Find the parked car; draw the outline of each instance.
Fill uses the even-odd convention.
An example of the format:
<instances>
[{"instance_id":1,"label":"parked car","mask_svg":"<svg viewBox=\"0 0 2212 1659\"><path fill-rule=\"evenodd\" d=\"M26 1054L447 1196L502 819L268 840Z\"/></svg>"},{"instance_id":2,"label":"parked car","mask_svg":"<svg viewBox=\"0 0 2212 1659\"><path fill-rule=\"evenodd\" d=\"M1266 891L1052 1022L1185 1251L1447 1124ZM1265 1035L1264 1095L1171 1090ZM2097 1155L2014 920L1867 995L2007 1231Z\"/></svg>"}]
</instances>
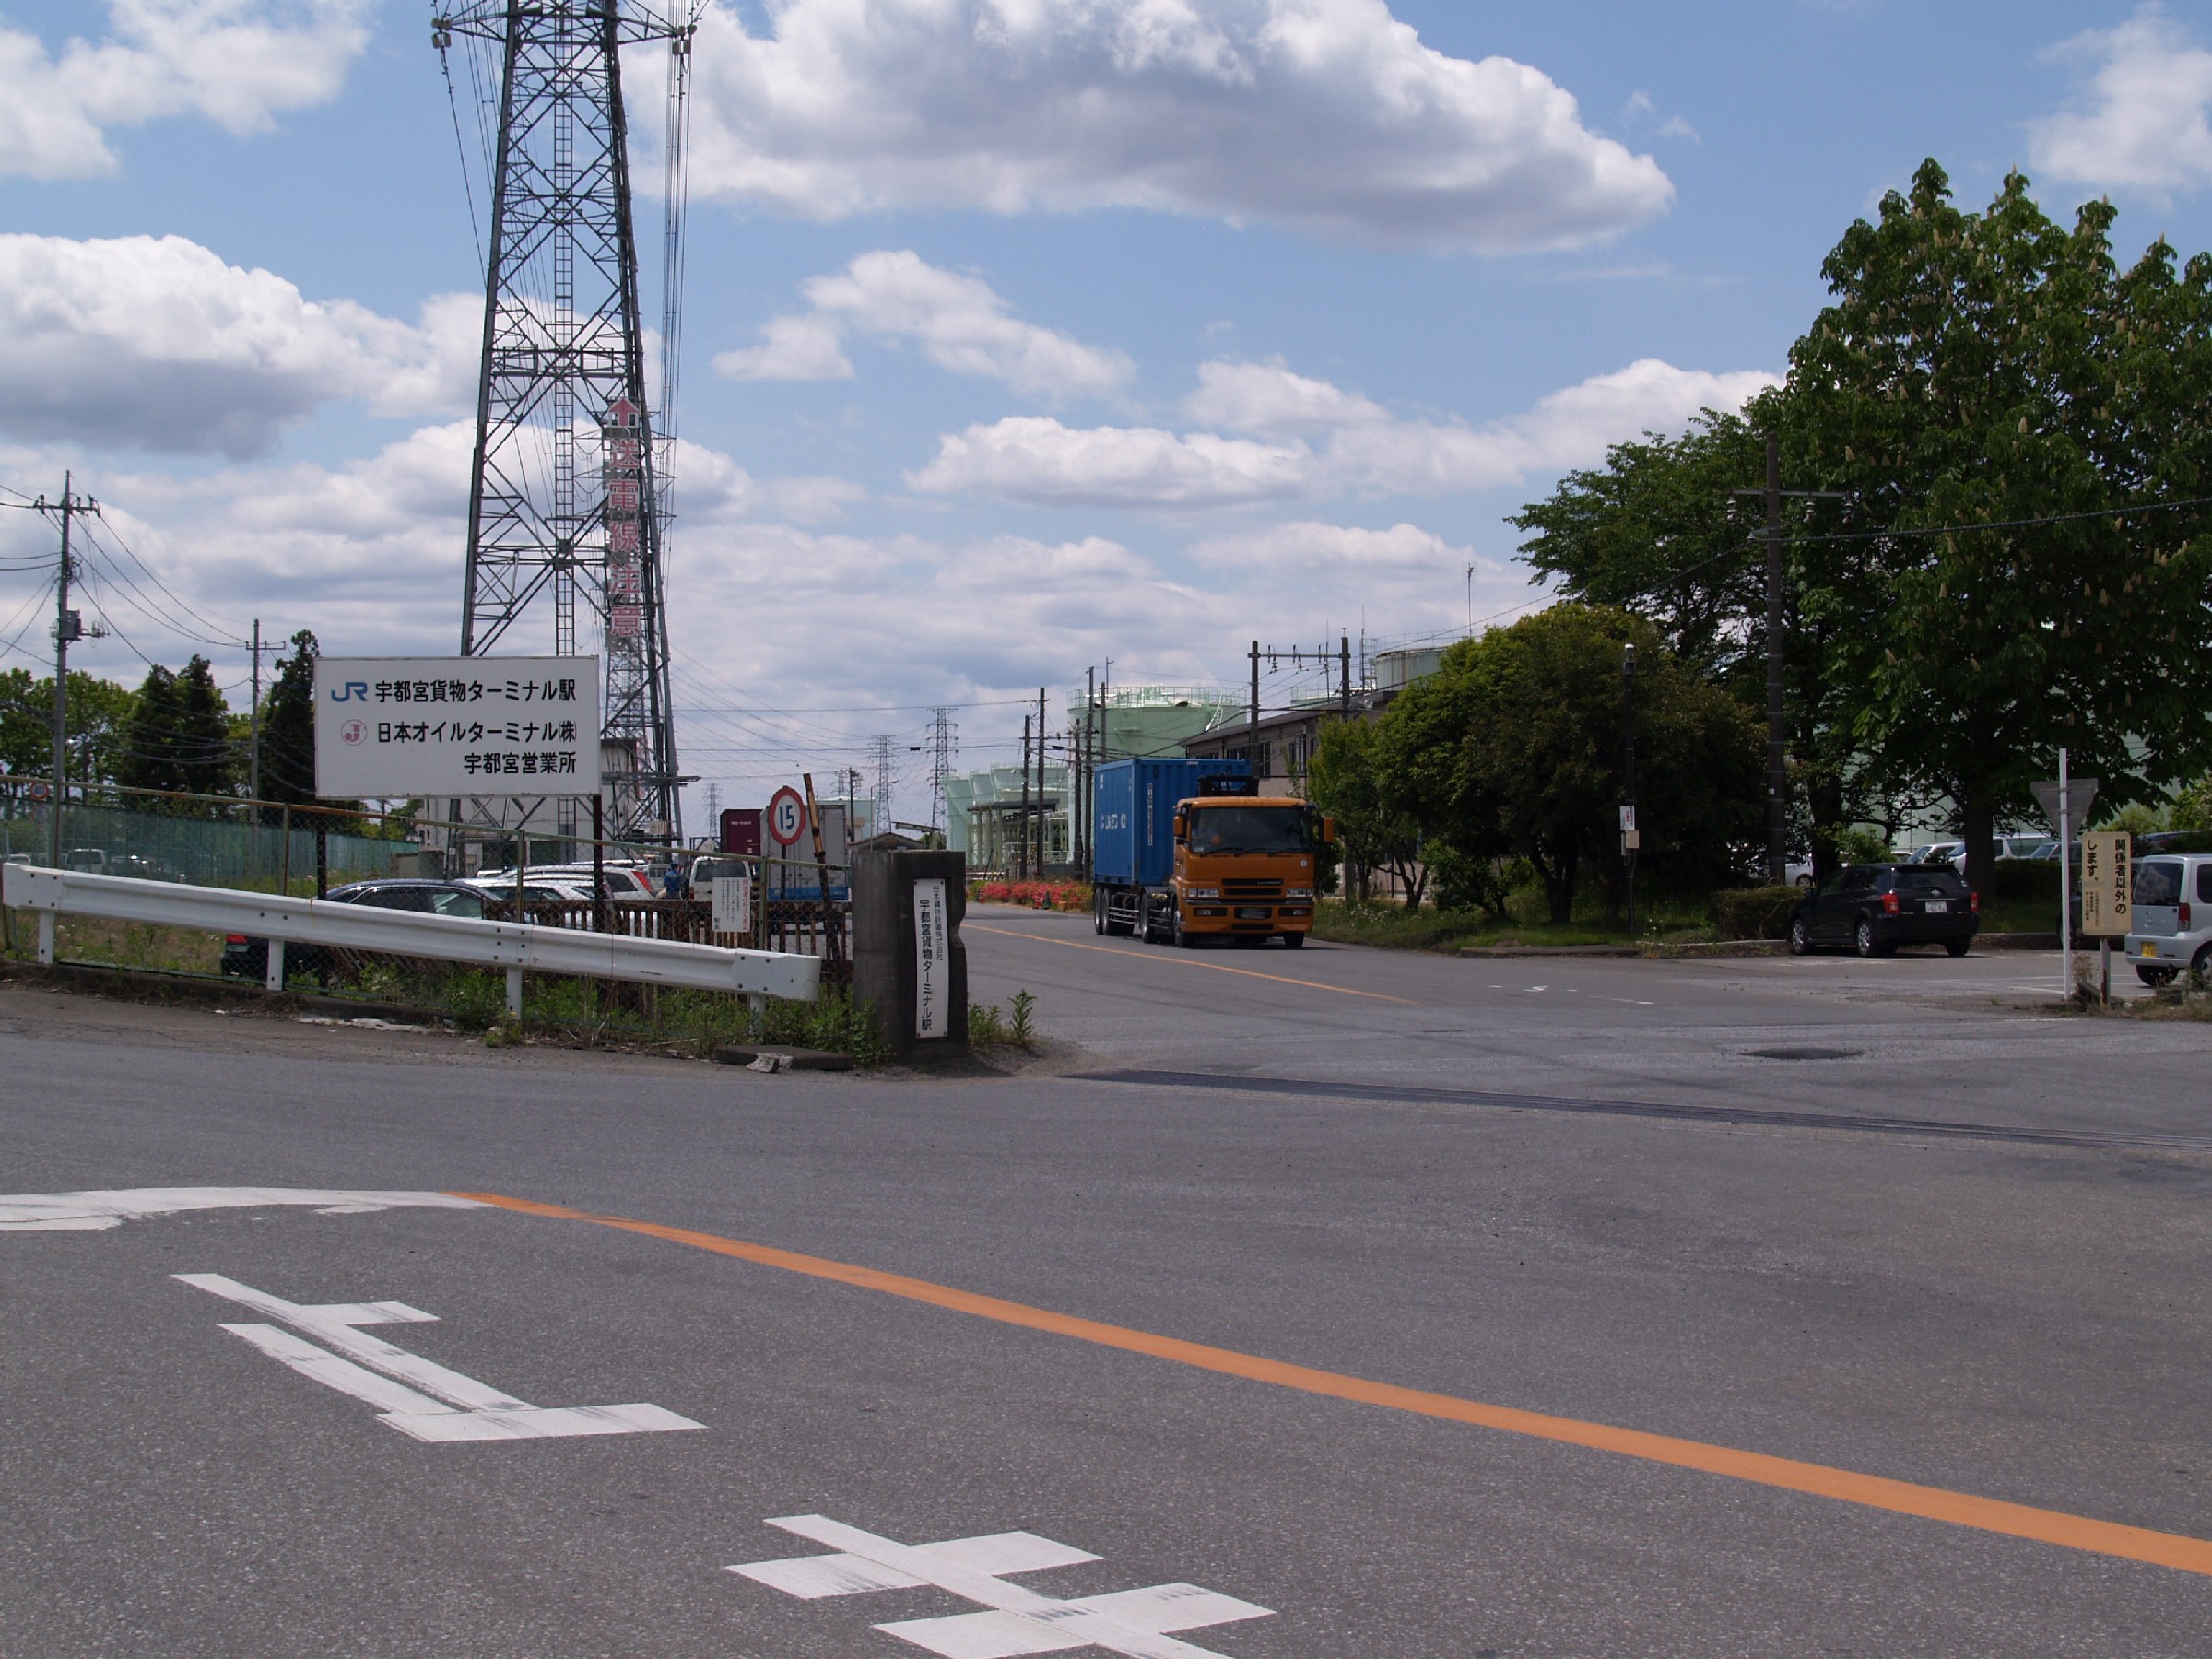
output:
<instances>
[{"instance_id":1,"label":"parked car","mask_svg":"<svg viewBox=\"0 0 2212 1659\"><path fill-rule=\"evenodd\" d=\"M1850 947L1862 957L1888 956L1905 944L1941 944L1953 958L1965 955L1980 926L1979 898L1953 868L1913 863L1847 865L1821 889L1797 903L1789 928L1790 953L1802 956L1823 947Z\"/></svg>"},{"instance_id":2,"label":"parked car","mask_svg":"<svg viewBox=\"0 0 2212 1659\"><path fill-rule=\"evenodd\" d=\"M2134 866L2132 925L2124 948L2141 982L2153 986L2171 982L2185 967L2203 976L2212 976L2212 854L2160 854L2137 860Z\"/></svg>"},{"instance_id":3,"label":"parked car","mask_svg":"<svg viewBox=\"0 0 2212 1659\"><path fill-rule=\"evenodd\" d=\"M1955 865L1962 862L1965 856L1965 843L1961 841L1947 841L1933 843L1924 848L1912 862L1924 865Z\"/></svg>"},{"instance_id":4,"label":"parked car","mask_svg":"<svg viewBox=\"0 0 2212 1659\"><path fill-rule=\"evenodd\" d=\"M464 884L420 878L386 878L351 884L329 891L326 901L479 919L484 915L483 895ZM235 933L227 936L219 965L224 975L256 978L266 977L268 941ZM294 944L286 946L287 973L322 973L335 966L335 957L321 947Z\"/></svg>"},{"instance_id":5,"label":"parked car","mask_svg":"<svg viewBox=\"0 0 2212 1659\"><path fill-rule=\"evenodd\" d=\"M2146 856L2157 853L2212 853L2212 830L2169 830L2150 832L2132 838L2132 850L2136 856Z\"/></svg>"},{"instance_id":6,"label":"parked car","mask_svg":"<svg viewBox=\"0 0 2212 1659\"><path fill-rule=\"evenodd\" d=\"M108 873L109 856L105 849L86 847L68 849L64 855L64 868L74 872L100 874Z\"/></svg>"}]
</instances>

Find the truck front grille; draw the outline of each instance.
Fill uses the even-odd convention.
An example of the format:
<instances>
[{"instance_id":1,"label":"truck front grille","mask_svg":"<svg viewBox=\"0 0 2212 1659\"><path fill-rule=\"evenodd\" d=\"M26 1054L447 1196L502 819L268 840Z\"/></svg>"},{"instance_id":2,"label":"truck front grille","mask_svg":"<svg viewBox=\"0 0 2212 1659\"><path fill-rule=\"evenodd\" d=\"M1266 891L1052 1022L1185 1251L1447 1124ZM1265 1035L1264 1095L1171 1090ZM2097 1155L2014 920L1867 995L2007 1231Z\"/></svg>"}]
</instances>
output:
<instances>
[{"instance_id":1,"label":"truck front grille","mask_svg":"<svg viewBox=\"0 0 2212 1659\"><path fill-rule=\"evenodd\" d=\"M1284 883L1279 879L1228 879L1222 883L1224 900L1272 900L1281 897Z\"/></svg>"}]
</instances>

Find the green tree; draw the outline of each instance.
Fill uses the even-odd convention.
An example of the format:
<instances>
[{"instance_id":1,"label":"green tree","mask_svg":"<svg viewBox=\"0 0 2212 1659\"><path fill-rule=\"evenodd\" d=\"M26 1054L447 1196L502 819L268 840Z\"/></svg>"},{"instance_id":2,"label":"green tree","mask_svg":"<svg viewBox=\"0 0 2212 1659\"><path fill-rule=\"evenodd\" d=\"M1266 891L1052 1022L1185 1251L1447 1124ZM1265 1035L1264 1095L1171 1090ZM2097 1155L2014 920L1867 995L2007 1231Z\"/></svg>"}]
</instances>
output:
<instances>
[{"instance_id":1,"label":"green tree","mask_svg":"<svg viewBox=\"0 0 2212 1659\"><path fill-rule=\"evenodd\" d=\"M2029 809L2030 780L2053 774L2056 748L2068 747L2077 773L2100 775L2112 805L2150 797L2212 761L2212 518L2204 510L2126 512L2212 493L2212 428L2203 419L2203 387L2212 377L2212 258L2197 255L2182 273L2163 241L2123 275L2111 255L2109 203L2085 205L2069 231L2047 219L2015 173L1983 215L1956 208L1944 171L1928 160L1907 193L1885 197L1877 224L1854 223L1822 266L1834 300L1793 349L1788 394L1781 406L1794 465L1853 496L1861 540L1811 545L1806 607L1843 621L1829 641L1822 672L1848 696L1851 734L1893 781L1936 785L1957 802L1971 881L1985 890L1994 883L1995 820Z\"/></svg>"},{"instance_id":2,"label":"green tree","mask_svg":"<svg viewBox=\"0 0 2212 1659\"><path fill-rule=\"evenodd\" d=\"M1742 416L1707 410L1677 439L1653 435L1609 449L1604 467L1570 473L1547 500L1528 505L1509 520L1528 534L1521 556L1564 597L1626 608L1651 620L1684 661L1726 688L1763 720L1767 702L1766 574L1759 504L1737 494L1764 481L1765 429L1783 424L1781 392L1764 393ZM1801 530L1836 525L1837 505L1792 500L1785 566L1783 628L1785 728L1793 784L1792 815L1823 879L1837 865L1839 840L1849 824L1876 815L1882 778L1858 745L1852 698L1827 671L1834 640L1861 620L1854 610L1876 603L1864 582L1853 580L1847 544L1824 546L1821 578L1809 605Z\"/></svg>"},{"instance_id":3,"label":"green tree","mask_svg":"<svg viewBox=\"0 0 2212 1659\"><path fill-rule=\"evenodd\" d=\"M152 665L135 698L116 773L117 782L128 787L209 794L229 794L235 777L235 758L229 740L228 711L206 658L194 655L181 674L159 665Z\"/></svg>"},{"instance_id":4,"label":"green tree","mask_svg":"<svg viewBox=\"0 0 2212 1659\"><path fill-rule=\"evenodd\" d=\"M1346 896L1366 900L1371 895L1374 873L1388 869L1397 876L1408 907L1418 906L1426 881L1418 827L1387 788L1387 772L1393 762L1383 729L1376 722L1338 720L1324 724L1308 766L1307 789L1313 806L1335 818L1345 864Z\"/></svg>"},{"instance_id":5,"label":"green tree","mask_svg":"<svg viewBox=\"0 0 2212 1659\"><path fill-rule=\"evenodd\" d=\"M315 634L302 629L291 638L292 653L279 661L273 683L265 701L261 735L261 798L273 803L298 805L315 802L313 677L319 649Z\"/></svg>"},{"instance_id":6,"label":"green tree","mask_svg":"<svg viewBox=\"0 0 2212 1659\"><path fill-rule=\"evenodd\" d=\"M1618 887L1618 807L1623 798L1622 647L1637 648L1637 787L1644 863L1658 880L1688 886L1723 876L1756 830L1760 806L1759 735L1747 709L1683 664L1649 621L1621 610L1563 602L1512 625L1450 647L1437 674L1407 688L1382 721L1394 755L1393 788L1427 837L1465 860L1526 858L1543 883L1553 922L1567 922L1591 867L1606 870L1608 887Z\"/></svg>"},{"instance_id":7,"label":"green tree","mask_svg":"<svg viewBox=\"0 0 2212 1659\"><path fill-rule=\"evenodd\" d=\"M135 695L129 688L74 669L67 681L68 775L74 782L104 782L113 781ZM25 669L0 670L0 772L51 778L53 677L35 678Z\"/></svg>"}]
</instances>

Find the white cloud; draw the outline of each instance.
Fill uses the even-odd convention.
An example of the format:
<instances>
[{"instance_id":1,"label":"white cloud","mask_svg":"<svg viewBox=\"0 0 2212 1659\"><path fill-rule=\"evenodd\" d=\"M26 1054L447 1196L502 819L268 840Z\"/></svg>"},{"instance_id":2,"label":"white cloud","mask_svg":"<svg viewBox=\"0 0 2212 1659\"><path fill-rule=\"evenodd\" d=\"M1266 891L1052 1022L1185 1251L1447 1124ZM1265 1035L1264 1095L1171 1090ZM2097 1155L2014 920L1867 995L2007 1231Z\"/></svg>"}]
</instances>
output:
<instances>
[{"instance_id":1,"label":"white cloud","mask_svg":"<svg viewBox=\"0 0 2212 1659\"><path fill-rule=\"evenodd\" d=\"M1011 500L1064 505L1129 506L1185 509L1291 498L1302 492L1313 459L1305 444L1275 445L1199 432L1186 436L1151 428L1071 429L1050 418L1015 417L941 437L935 459L906 476L910 487L925 492L970 494Z\"/></svg>"},{"instance_id":2,"label":"white cloud","mask_svg":"<svg viewBox=\"0 0 2212 1659\"><path fill-rule=\"evenodd\" d=\"M350 301L312 302L271 271L241 269L185 239L138 237L84 241L25 235L0 235L0 429L36 441L72 439L97 444L244 457L268 448L284 428L329 400L361 397L382 414L451 412L471 405L481 301L458 294L430 300L418 325L386 318Z\"/></svg>"},{"instance_id":3,"label":"white cloud","mask_svg":"<svg viewBox=\"0 0 2212 1659\"><path fill-rule=\"evenodd\" d=\"M1275 442L1139 428L1072 429L1046 418L1013 418L940 437L938 455L906 479L914 489L1055 505L1110 505L1174 510L1333 497L1472 493L1598 462L1608 445L1651 430L1678 430L1702 408L1734 409L1776 379L1764 371L1721 373L1680 370L1653 358L1549 394L1525 414L1483 427L1396 419L1372 402L1271 364L1208 364L1190 406L1237 429L1280 435L1298 429L1327 432L1318 450L1300 439Z\"/></svg>"},{"instance_id":4,"label":"white cloud","mask_svg":"<svg viewBox=\"0 0 2212 1659\"><path fill-rule=\"evenodd\" d=\"M1344 391L1328 382L1296 375L1277 359L1264 363L1215 360L1201 365L1199 388L1184 403L1185 413L1194 421L1230 430L1268 436L1285 436L1389 418L1384 409L1362 396Z\"/></svg>"},{"instance_id":5,"label":"white cloud","mask_svg":"<svg viewBox=\"0 0 2212 1659\"><path fill-rule=\"evenodd\" d=\"M1453 546L1433 533L1404 521L1382 530L1311 521L1295 521L1206 539L1193 545L1190 555L1206 566L1226 569L1259 569L1276 573L1360 582L1381 575L1407 574L1456 577L1476 558L1468 547Z\"/></svg>"},{"instance_id":6,"label":"white cloud","mask_svg":"<svg viewBox=\"0 0 2212 1659\"><path fill-rule=\"evenodd\" d=\"M51 179L93 175L112 171L118 163L107 142L108 130L182 114L198 114L240 135L267 128L276 113L324 102L335 95L368 39L365 0L110 0L111 35L98 43L73 38L55 56L36 35L0 27L0 172Z\"/></svg>"},{"instance_id":7,"label":"white cloud","mask_svg":"<svg viewBox=\"0 0 2212 1659\"><path fill-rule=\"evenodd\" d=\"M1003 213L1127 206L1284 226L1358 243L1506 251L1572 245L1611 235L1664 211L1673 189L1655 161L1583 126L1573 97L1535 69L1502 57L1457 60L1429 48L1379 0L780 0L757 37L731 4L710 8L696 57L693 190L824 219L888 209L981 208Z\"/></svg>"},{"instance_id":8,"label":"white cloud","mask_svg":"<svg viewBox=\"0 0 2212 1659\"><path fill-rule=\"evenodd\" d=\"M721 353L712 361L720 374L737 380L809 382L853 379L855 371L842 350L842 331L840 319L818 314L776 316L763 328L764 340L759 346Z\"/></svg>"},{"instance_id":9,"label":"white cloud","mask_svg":"<svg viewBox=\"0 0 2212 1659\"><path fill-rule=\"evenodd\" d=\"M2147 5L2112 30L2088 30L2053 49L2053 55L2093 61L2098 65L2076 108L2030 124L2030 157L2035 168L2055 179L2159 194L2212 183L2212 52L2195 44L2158 6Z\"/></svg>"},{"instance_id":10,"label":"white cloud","mask_svg":"<svg viewBox=\"0 0 2212 1659\"><path fill-rule=\"evenodd\" d=\"M743 380L810 380L851 379L853 371L841 347L847 328L887 341L914 341L933 362L955 373L1000 381L1017 392L1052 399L1112 393L1130 379L1135 367L1124 353L1092 347L1011 315L1005 300L982 280L930 265L911 251L876 251L856 257L844 272L816 277L804 286L812 312L772 319L761 347L723 354L714 360L719 372Z\"/></svg>"}]
</instances>

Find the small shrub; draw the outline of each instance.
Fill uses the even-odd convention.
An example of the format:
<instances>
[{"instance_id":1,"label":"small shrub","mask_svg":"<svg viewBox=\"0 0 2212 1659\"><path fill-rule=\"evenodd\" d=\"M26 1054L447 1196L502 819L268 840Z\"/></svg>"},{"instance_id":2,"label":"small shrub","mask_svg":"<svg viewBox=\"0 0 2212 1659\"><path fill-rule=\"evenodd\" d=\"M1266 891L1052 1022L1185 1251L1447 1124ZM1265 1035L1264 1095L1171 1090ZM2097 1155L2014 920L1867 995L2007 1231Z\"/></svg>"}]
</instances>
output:
<instances>
[{"instance_id":1,"label":"small shrub","mask_svg":"<svg viewBox=\"0 0 2212 1659\"><path fill-rule=\"evenodd\" d=\"M1000 1009L994 1005L971 1004L969 1008L969 1041L971 1048L982 1049L1008 1044L1012 1039Z\"/></svg>"},{"instance_id":2,"label":"small shrub","mask_svg":"<svg viewBox=\"0 0 2212 1659\"><path fill-rule=\"evenodd\" d=\"M1008 1023L1008 1030L1012 1041L1025 1048L1031 1046L1034 1039L1034 1027L1031 1019L1036 998L1025 989L1016 993L1010 1001L1011 1018Z\"/></svg>"},{"instance_id":3,"label":"small shrub","mask_svg":"<svg viewBox=\"0 0 2212 1659\"><path fill-rule=\"evenodd\" d=\"M1775 939L1786 936L1792 911L1805 895L1801 889L1788 884L1719 892L1712 897L1712 915L1716 929L1723 939Z\"/></svg>"}]
</instances>

